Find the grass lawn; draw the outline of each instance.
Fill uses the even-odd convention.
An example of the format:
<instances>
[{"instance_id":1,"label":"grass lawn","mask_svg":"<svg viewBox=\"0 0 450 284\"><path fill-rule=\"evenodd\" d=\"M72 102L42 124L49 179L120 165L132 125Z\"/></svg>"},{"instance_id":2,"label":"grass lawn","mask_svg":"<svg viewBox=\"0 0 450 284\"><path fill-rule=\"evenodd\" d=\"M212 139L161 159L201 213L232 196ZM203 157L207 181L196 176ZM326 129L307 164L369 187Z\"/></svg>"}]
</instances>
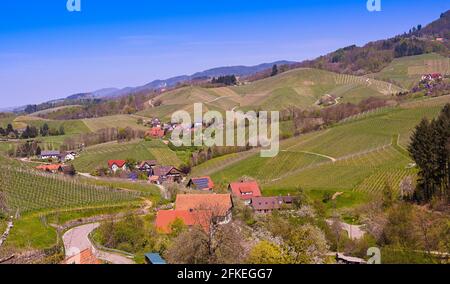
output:
<instances>
[{"instance_id":1,"label":"grass lawn","mask_svg":"<svg viewBox=\"0 0 450 284\"><path fill-rule=\"evenodd\" d=\"M52 247L58 243L58 237L55 229L54 229L47 224L45 219L45 215L27 214L29 215L22 215L20 219L14 222L14 227L11 231L10 235L5 243L6 246L11 247L17 249L44 249Z\"/></svg>"},{"instance_id":2,"label":"grass lawn","mask_svg":"<svg viewBox=\"0 0 450 284\"><path fill-rule=\"evenodd\" d=\"M130 211L139 207L140 203L135 201L134 203L124 204L120 204L113 206L106 206L86 208L80 208L72 210L50 211L44 211L37 213L23 214L18 220L14 221L14 227L4 245L19 250L36 249L48 249L58 244L62 245L55 229L49 224L55 224L60 225L72 220L106 214L113 214Z\"/></svg>"}]
</instances>

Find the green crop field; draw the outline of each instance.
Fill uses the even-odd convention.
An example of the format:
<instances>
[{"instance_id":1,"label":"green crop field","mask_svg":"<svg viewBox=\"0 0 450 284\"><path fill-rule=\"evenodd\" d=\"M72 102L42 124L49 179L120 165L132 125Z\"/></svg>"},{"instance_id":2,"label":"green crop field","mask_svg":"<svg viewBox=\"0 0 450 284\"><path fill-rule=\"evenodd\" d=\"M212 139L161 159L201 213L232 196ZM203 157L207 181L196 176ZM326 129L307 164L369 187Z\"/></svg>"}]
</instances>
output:
<instances>
[{"instance_id":1,"label":"green crop field","mask_svg":"<svg viewBox=\"0 0 450 284\"><path fill-rule=\"evenodd\" d=\"M171 151L165 144L158 140L153 140L151 141L134 141L126 143L116 143L118 142L101 144L90 147L84 150L81 154L73 163L78 172L82 172L89 173L100 167L108 167L107 160L133 159L137 161L150 160L156 160L163 165L171 165L178 166L182 163L178 158L175 152Z\"/></svg>"},{"instance_id":2,"label":"green crop field","mask_svg":"<svg viewBox=\"0 0 450 284\"><path fill-rule=\"evenodd\" d=\"M111 189L104 187L89 185L85 183L81 183L75 180L58 176L37 172L33 170L15 167L2 167L0 173L0 183L6 195L8 208L14 212L18 210L22 213L51 209L57 209L78 207L95 205L112 204L135 200L139 197L138 193L134 192Z\"/></svg>"},{"instance_id":3,"label":"green crop field","mask_svg":"<svg viewBox=\"0 0 450 284\"><path fill-rule=\"evenodd\" d=\"M137 118L129 115L114 115L116 116L98 117L100 118L84 119L83 121L89 129L93 132L97 131L101 129L112 128L125 128L129 127L133 129L146 131L148 128L137 123Z\"/></svg>"}]
</instances>

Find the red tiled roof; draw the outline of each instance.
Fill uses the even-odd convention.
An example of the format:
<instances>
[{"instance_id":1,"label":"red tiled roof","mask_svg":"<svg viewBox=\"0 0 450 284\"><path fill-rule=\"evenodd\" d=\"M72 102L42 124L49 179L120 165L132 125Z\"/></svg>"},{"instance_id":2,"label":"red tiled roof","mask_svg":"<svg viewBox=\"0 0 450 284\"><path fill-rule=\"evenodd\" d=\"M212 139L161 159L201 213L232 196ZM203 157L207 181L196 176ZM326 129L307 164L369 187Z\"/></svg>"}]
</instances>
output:
<instances>
[{"instance_id":1,"label":"red tiled roof","mask_svg":"<svg viewBox=\"0 0 450 284\"><path fill-rule=\"evenodd\" d=\"M126 164L126 161L124 160L109 160L108 163L109 168L112 168L113 165L117 165L120 169L121 168Z\"/></svg>"},{"instance_id":2,"label":"red tiled roof","mask_svg":"<svg viewBox=\"0 0 450 284\"><path fill-rule=\"evenodd\" d=\"M165 130L159 127L154 127L152 128L146 132L145 136L159 137L161 138L165 136Z\"/></svg>"},{"instance_id":3,"label":"red tiled roof","mask_svg":"<svg viewBox=\"0 0 450 284\"><path fill-rule=\"evenodd\" d=\"M53 164L51 165L43 165L36 167L36 169L46 171L56 171L63 167L63 165L61 164Z\"/></svg>"},{"instance_id":4,"label":"red tiled roof","mask_svg":"<svg viewBox=\"0 0 450 284\"><path fill-rule=\"evenodd\" d=\"M249 181L247 182L235 182L230 184L229 187L230 187L233 194L234 195L244 200L248 200L254 197L258 197L262 196L261 191L257 182L253 181Z\"/></svg>"},{"instance_id":5,"label":"red tiled roof","mask_svg":"<svg viewBox=\"0 0 450 284\"><path fill-rule=\"evenodd\" d=\"M230 194L178 194L176 200L175 205L177 210L185 210L189 211L196 210L220 210L222 214L226 214L233 206L231 196Z\"/></svg>"},{"instance_id":6,"label":"red tiled roof","mask_svg":"<svg viewBox=\"0 0 450 284\"><path fill-rule=\"evenodd\" d=\"M157 212L156 221L156 228L162 232L166 233L170 233L171 231L171 225L178 219L180 219L185 225L190 226L194 225L195 223L194 217L192 213L190 211L184 210L161 210Z\"/></svg>"},{"instance_id":7,"label":"red tiled roof","mask_svg":"<svg viewBox=\"0 0 450 284\"><path fill-rule=\"evenodd\" d=\"M64 260L63 264L72 264L91 265L102 264L102 262L95 256L90 248L89 248L85 250L76 255L71 257Z\"/></svg>"}]
</instances>

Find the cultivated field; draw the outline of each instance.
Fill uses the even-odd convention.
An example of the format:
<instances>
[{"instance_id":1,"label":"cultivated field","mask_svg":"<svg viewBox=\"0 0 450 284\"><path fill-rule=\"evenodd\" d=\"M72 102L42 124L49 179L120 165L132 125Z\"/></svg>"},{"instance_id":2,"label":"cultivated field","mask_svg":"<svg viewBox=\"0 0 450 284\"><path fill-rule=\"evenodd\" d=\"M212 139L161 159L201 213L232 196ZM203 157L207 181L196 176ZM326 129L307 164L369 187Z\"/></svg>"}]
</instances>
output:
<instances>
[{"instance_id":1,"label":"cultivated field","mask_svg":"<svg viewBox=\"0 0 450 284\"><path fill-rule=\"evenodd\" d=\"M124 143L120 143L114 142L96 145L85 149L77 159L73 163L78 172L90 173L99 167L108 167L107 160L134 159L135 161L152 160L156 160L163 165L170 165L179 166L181 162L173 151L170 150L165 144L158 140L151 141L135 141Z\"/></svg>"},{"instance_id":2,"label":"cultivated field","mask_svg":"<svg viewBox=\"0 0 450 284\"><path fill-rule=\"evenodd\" d=\"M105 205L121 203L128 201L136 200L139 196L136 192L123 191L97 186L93 186L86 183L81 183L75 180L58 176L37 172L33 170L15 167L1 167L0 175L2 188L6 194L8 208L14 212L18 210L21 214L41 210L70 208L97 205Z\"/></svg>"}]
</instances>

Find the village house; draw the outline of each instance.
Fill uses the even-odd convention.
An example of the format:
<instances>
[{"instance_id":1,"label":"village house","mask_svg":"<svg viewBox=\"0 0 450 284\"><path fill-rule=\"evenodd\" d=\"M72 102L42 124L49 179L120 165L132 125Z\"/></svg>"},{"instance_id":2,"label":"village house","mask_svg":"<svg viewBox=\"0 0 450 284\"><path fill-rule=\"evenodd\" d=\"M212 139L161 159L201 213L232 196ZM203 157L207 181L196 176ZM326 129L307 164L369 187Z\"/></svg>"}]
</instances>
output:
<instances>
[{"instance_id":1,"label":"village house","mask_svg":"<svg viewBox=\"0 0 450 284\"><path fill-rule=\"evenodd\" d=\"M431 74L427 74L423 75L421 79L423 83L424 82L430 82L442 80L443 78L442 74L438 73L433 73Z\"/></svg>"},{"instance_id":2,"label":"village house","mask_svg":"<svg viewBox=\"0 0 450 284\"><path fill-rule=\"evenodd\" d=\"M232 199L230 194L178 194L176 199L175 206L176 210L181 210L193 212L197 212L197 214L201 214L205 215L214 216L215 220L211 220L211 222L215 222L221 224L226 224L230 222L232 218L232 212L233 204Z\"/></svg>"},{"instance_id":3,"label":"village house","mask_svg":"<svg viewBox=\"0 0 450 284\"><path fill-rule=\"evenodd\" d=\"M59 160L63 162L66 162L75 160L76 156L76 153L71 151L65 151L67 152L62 152L59 156Z\"/></svg>"},{"instance_id":4,"label":"village house","mask_svg":"<svg viewBox=\"0 0 450 284\"><path fill-rule=\"evenodd\" d=\"M255 181L243 181L239 182L234 182L229 184L228 189L233 195L243 200L246 205L250 205L251 203L252 198L256 197L260 197L262 196L261 191L257 182Z\"/></svg>"},{"instance_id":5,"label":"village house","mask_svg":"<svg viewBox=\"0 0 450 284\"><path fill-rule=\"evenodd\" d=\"M94 254L90 248L87 249L77 254L68 258L62 262L62 264L66 264L87 265L95 265L102 264L102 263Z\"/></svg>"},{"instance_id":6,"label":"village house","mask_svg":"<svg viewBox=\"0 0 450 284\"><path fill-rule=\"evenodd\" d=\"M285 207L289 207L293 204L294 200L292 197L288 196L281 196L277 197L256 197L251 199L251 205L255 213L261 214L265 214L273 212L273 211L282 209Z\"/></svg>"},{"instance_id":7,"label":"village house","mask_svg":"<svg viewBox=\"0 0 450 284\"><path fill-rule=\"evenodd\" d=\"M209 231L212 224L226 224L230 222L232 218L232 212L233 204L230 194L185 194L183 195L178 195L175 204L175 210L161 210L157 212L155 226L158 231L162 233L171 233L172 225L178 220L188 227L199 226L205 231Z\"/></svg>"},{"instance_id":8,"label":"village house","mask_svg":"<svg viewBox=\"0 0 450 284\"><path fill-rule=\"evenodd\" d=\"M109 160L108 163L108 167L111 171L111 172L115 173L120 170L125 171L129 170L128 169L127 165L125 160Z\"/></svg>"},{"instance_id":9,"label":"village house","mask_svg":"<svg viewBox=\"0 0 450 284\"><path fill-rule=\"evenodd\" d=\"M146 172L150 175L153 175L153 167L157 165L157 161L155 160L147 160L145 161L141 161L143 162L139 163L137 167L139 171Z\"/></svg>"},{"instance_id":10,"label":"village house","mask_svg":"<svg viewBox=\"0 0 450 284\"><path fill-rule=\"evenodd\" d=\"M155 225L157 230L162 233L167 233L165 234L171 233L171 227L173 223L177 220L182 221L186 226L190 227L195 225L196 221L193 212L186 210L159 210L157 213Z\"/></svg>"},{"instance_id":11,"label":"village house","mask_svg":"<svg viewBox=\"0 0 450 284\"><path fill-rule=\"evenodd\" d=\"M157 138L163 138L165 135L165 130L163 128L159 127L152 127L150 130L146 131L145 135L146 137Z\"/></svg>"},{"instance_id":12,"label":"village house","mask_svg":"<svg viewBox=\"0 0 450 284\"><path fill-rule=\"evenodd\" d=\"M208 176L204 177L200 177L192 178L188 181L187 187L194 190L208 191L212 191L214 187L214 183L210 177Z\"/></svg>"},{"instance_id":13,"label":"village house","mask_svg":"<svg viewBox=\"0 0 450 284\"><path fill-rule=\"evenodd\" d=\"M153 172L151 176L149 178L150 183L161 184L164 182L175 182L179 183L182 181L183 177L183 173L178 169L172 166L156 166L154 167L153 168Z\"/></svg>"},{"instance_id":14,"label":"village house","mask_svg":"<svg viewBox=\"0 0 450 284\"><path fill-rule=\"evenodd\" d=\"M61 154L60 151L42 151L40 155L40 159L59 159Z\"/></svg>"}]
</instances>

